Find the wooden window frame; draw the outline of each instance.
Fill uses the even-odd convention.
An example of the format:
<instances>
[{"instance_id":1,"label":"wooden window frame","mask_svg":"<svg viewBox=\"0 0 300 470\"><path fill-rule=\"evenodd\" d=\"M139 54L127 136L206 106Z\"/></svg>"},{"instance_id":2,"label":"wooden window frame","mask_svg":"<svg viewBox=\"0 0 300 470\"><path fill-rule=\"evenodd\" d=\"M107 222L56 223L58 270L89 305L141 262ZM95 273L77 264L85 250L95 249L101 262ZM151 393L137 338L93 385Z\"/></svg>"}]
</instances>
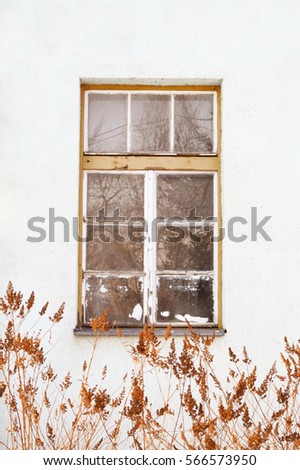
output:
<instances>
[{"instance_id":1,"label":"wooden window frame","mask_svg":"<svg viewBox=\"0 0 300 470\"><path fill-rule=\"evenodd\" d=\"M79 197L79 241L83 236L83 227L84 175L87 170L116 171L145 171L150 170L159 171L190 172L199 171L217 173L217 211L218 215L217 228L219 234L221 234L222 222L221 171L221 87L217 85L210 86L206 85L199 86L195 85L188 86L174 85L138 85L104 84L99 85L89 84L81 84L80 111L80 134ZM85 134L85 118L87 102L86 97L86 91L108 91L144 91L161 92L165 91L172 92L216 92L216 123L217 141L216 152L212 154L151 154L147 155L143 154L104 154L92 155L84 152ZM222 314L222 241L218 241L217 254L218 267L217 272L217 283L218 287L217 302L217 321L214 325L194 327L200 334L222 336L224 332ZM78 323L74 330L75 334L92 334L92 329L83 324L83 307L82 303L83 293L83 279L84 275L82 262L83 258L83 245L78 241ZM122 328L123 335L136 335L141 327ZM188 330L184 327L174 327L174 334L181 335ZM157 333L164 332L166 328L156 327ZM105 334L114 335L116 330L111 330Z\"/></svg>"}]
</instances>

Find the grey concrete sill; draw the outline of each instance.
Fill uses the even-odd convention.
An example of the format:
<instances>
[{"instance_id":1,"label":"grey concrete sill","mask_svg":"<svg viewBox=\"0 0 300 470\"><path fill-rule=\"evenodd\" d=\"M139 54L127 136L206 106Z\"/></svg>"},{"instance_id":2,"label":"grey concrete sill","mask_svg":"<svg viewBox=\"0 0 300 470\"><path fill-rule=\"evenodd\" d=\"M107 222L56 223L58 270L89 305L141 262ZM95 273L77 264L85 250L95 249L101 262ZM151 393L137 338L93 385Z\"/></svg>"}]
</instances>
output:
<instances>
[{"instance_id":1,"label":"grey concrete sill","mask_svg":"<svg viewBox=\"0 0 300 470\"><path fill-rule=\"evenodd\" d=\"M205 327L193 328L194 331L201 336L219 336L223 336L227 331L225 329L212 326L210 327ZM75 336L94 336L94 333L91 327L81 326L83 327L76 327L73 331ZM130 336L137 337L142 330L142 328L128 328L120 328L122 335L127 337ZM177 337L180 336L189 335L190 333L189 329L187 328L174 327L172 330L171 336ZM101 332L101 336L110 337L114 337L118 336L116 329L112 329L105 332ZM158 336L164 336L166 332L166 328L156 327L155 330L155 334Z\"/></svg>"}]
</instances>

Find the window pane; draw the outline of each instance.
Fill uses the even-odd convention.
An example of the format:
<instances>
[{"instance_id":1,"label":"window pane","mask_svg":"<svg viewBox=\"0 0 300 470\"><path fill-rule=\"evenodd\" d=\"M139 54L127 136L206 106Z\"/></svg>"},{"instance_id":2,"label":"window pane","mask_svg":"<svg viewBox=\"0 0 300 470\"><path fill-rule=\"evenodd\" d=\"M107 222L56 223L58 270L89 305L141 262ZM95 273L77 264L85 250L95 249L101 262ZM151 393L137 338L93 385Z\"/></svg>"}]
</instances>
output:
<instances>
[{"instance_id":1,"label":"window pane","mask_svg":"<svg viewBox=\"0 0 300 470\"><path fill-rule=\"evenodd\" d=\"M179 227L174 225L174 227L158 227L157 262L157 266L158 270L171 270L208 271L213 270L213 243L210 238L213 236L213 227L206 227L206 231L202 228L188 227Z\"/></svg>"},{"instance_id":2,"label":"window pane","mask_svg":"<svg viewBox=\"0 0 300 470\"><path fill-rule=\"evenodd\" d=\"M199 324L209 322L213 322L213 279L208 276L200 276L182 277L184 276L168 277L163 276L158 278L158 299L157 322L181 322L186 325L186 320Z\"/></svg>"},{"instance_id":3,"label":"window pane","mask_svg":"<svg viewBox=\"0 0 300 470\"><path fill-rule=\"evenodd\" d=\"M213 175L202 175L159 175L157 185L157 196L158 216L167 218L170 217L181 217L185 218L192 217L193 219L193 214L203 219L213 216Z\"/></svg>"},{"instance_id":4,"label":"window pane","mask_svg":"<svg viewBox=\"0 0 300 470\"><path fill-rule=\"evenodd\" d=\"M180 153L211 153L213 150L213 94L198 94L196 95L179 95L175 96L174 112L175 112L175 142L174 151Z\"/></svg>"},{"instance_id":5,"label":"window pane","mask_svg":"<svg viewBox=\"0 0 300 470\"><path fill-rule=\"evenodd\" d=\"M170 96L144 94L142 95L132 95L131 104L131 114L132 118L131 127L131 152L165 152L170 151L169 137L170 135Z\"/></svg>"},{"instance_id":6,"label":"window pane","mask_svg":"<svg viewBox=\"0 0 300 470\"><path fill-rule=\"evenodd\" d=\"M119 226L114 229L110 226L103 226L100 228L96 226L88 226L88 231L87 235L88 241L86 245L86 269L98 271L143 271L143 254L144 244L141 240L143 239L143 232L139 231L132 234L127 226ZM129 240L136 240L140 239L140 241L135 243ZM142 225L140 225L142 230Z\"/></svg>"},{"instance_id":7,"label":"window pane","mask_svg":"<svg viewBox=\"0 0 300 470\"><path fill-rule=\"evenodd\" d=\"M123 94L95 94L89 94L88 134L88 151L95 153L106 153L127 152L127 95Z\"/></svg>"},{"instance_id":8,"label":"window pane","mask_svg":"<svg viewBox=\"0 0 300 470\"><path fill-rule=\"evenodd\" d=\"M95 173L88 174L87 189L87 216L98 217L101 209L105 216L112 216L115 211L119 211L119 215L126 218L126 222L130 217L137 216L143 217L144 213L144 175L119 175Z\"/></svg>"},{"instance_id":9,"label":"window pane","mask_svg":"<svg viewBox=\"0 0 300 470\"><path fill-rule=\"evenodd\" d=\"M125 325L138 325L143 323L143 314L142 310L143 300L143 277L103 277L92 275L86 276L85 283L86 294L85 309L85 322L87 323L95 316L99 316L108 307L108 319L110 321Z\"/></svg>"}]
</instances>

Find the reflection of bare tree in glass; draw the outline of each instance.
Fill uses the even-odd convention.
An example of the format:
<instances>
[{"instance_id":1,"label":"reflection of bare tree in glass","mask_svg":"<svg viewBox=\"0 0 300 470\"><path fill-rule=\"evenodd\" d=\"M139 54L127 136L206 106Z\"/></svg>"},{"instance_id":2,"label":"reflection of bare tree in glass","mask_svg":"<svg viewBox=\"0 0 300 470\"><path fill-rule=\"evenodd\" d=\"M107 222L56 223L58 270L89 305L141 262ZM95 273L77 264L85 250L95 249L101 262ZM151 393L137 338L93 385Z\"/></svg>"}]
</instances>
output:
<instances>
[{"instance_id":1,"label":"reflection of bare tree in glass","mask_svg":"<svg viewBox=\"0 0 300 470\"><path fill-rule=\"evenodd\" d=\"M212 95L201 95L175 95L175 114L174 118L175 126L174 132L175 136L174 151L178 153L210 153L213 149L213 99ZM132 100L131 150L135 152L149 153L154 152L170 152L171 148L170 137L170 96L166 95L149 95L133 95Z\"/></svg>"},{"instance_id":2,"label":"reflection of bare tree in glass","mask_svg":"<svg viewBox=\"0 0 300 470\"><path fill-rule=\"evenodd\" d=\"M175 144L174 148L176 153L210 153L213 149L213 99L211 95L204 96L179 95L175 97Z\"/></svg>"},{"instance_id":3,"label":"reflection of bare tree in glass","mask_svg":"<svg viewBox=\"0 0 300 470\"><path fill-rule=\"evenodd\" d=\"M131 107L132 111L131 138L131 150L134 152L140 152L145 153L150 152L168 152L170 148L170 97L165 95L133 95Z\"/></svg>"},{"instance_id":4,"label":"reflection of bare tree in glass","mask_svg":"<svg viewBox=\"0 0 300 470\"><path fill-rule=\"evenodd\" d=\"M88 133L88 151L95 153L105 153L126 152L127 148L127 96L124 94L101 94L93 93L89 95Z\"/></svg>"},{"instance_id":5,"label":"reflection of bare tree in glass","mask_svg":"<svg viewBox=\"0 0 300 470\"><path fill-rule=\"evenodd\" d=\"M143 244L136 245L129 242L126 236L126 224L121 228L126 241L122 243L114 241L111 228L107 228L106 233L113 241L107 244L97 239L97 234L87 248L87 270L105 272L108 277L90 280L90 290L87 297L87 317L90 318L110 305L110 319L123 323L136 322L134 311L137 305L142 305L141 283L138 277L134 277L133 272L143 273ZM131 98L130 151L144 153L171 152L170 131L170 95L133 94ZM87 215L97 217L101 208L106 216L112 216L115 209L119 209L119 215L128 219L133 216L143 216L144 196L143 175L88 174ZM213 179L211 175L194 176L188 175L160 175L158 179L158 217L191 217L190 209L195 209L195 216L204 218L213 216ZM179 153L210 153L213 148L213 106L212 95L175 95L174 134L174 152ZM161 280L158 296L159 314L164 310L170 310L170 320L174 320L177 315L187 314L211 319L213 310L212 281L207 282L202 278L197 281L179 280L174 273L174 283L166 284ZM186 237L180 244L167 242L162 231L159 235L158 250L158 269L162 271L169 270L182 270L209 271L213 269L213 250L209 240L211 233L207 232L203 235L204 240L202 244L196 244ZM127 114L123 111L122 119L117 111L122 99L115 96L107 98L110 105L108 115L104 114L106 97L97 98L95 105L95 117L89 139L89 150L101 153L109 150L114 153L126 151L126 124ZM109 273L126 272L133 277L127 278L111 277Z\"/></svg>"},{"instance_id":6,"label":"reflection of bare tree in glass","mask_svg":"<svg viewBox=\"0 0 300 470\"><path fill-rule=\"evenodd\" d=\"M125 124L116 127L110 130L104 131L103 132L103 128L107 127L105 125L105 120L103 117L97 124L88 140L88 147L90 152L99 153L109 153L107 152L115 153L115 146L118 147L120 152L125 152L127 145L127 125Z\"/></svg>"},{"instance_id":7,"label":"reflection of bare tree in glass","mask_svg":"<svg viewBox=\"0 0 300 470\"><path fill-rule=\"evenodd\" d=\"M142 320L141 312L143 303L142 296L142 282L141 278L135 277L108 277L102 278L98 276L89 276L86 282L86 302L85 317L87 322L96 315L100 315L107 307L109 309L108 316L109 320L121 324L128 324L134 325L139 324Z\"/></svg>"},{"instance_id":8,"label":"reflection of bare tree in glass","mask_svg":"<svg viewBox=\"0 0 300 470\"><path fill-rule=\"evenodd\" d=\"M209 282L205 281L202 275L200 279L178 277L177 271L203 271L208 273L213 270L213 246L211 240L213 229L207 226L205 230L199 227L196 229L190 225L179 228L185 232L182 241L175 243L178 234L168 231L165 226L159 225L158 230L157 259L157 267L160 273L174 271L171 278L161 277L158 292L158 304L157 321L185 321L184 315L189 315L188 319L197 323L211 322L213 315L213 282L211 277ZM181 217L185 219L197 217L207 218L213 216L213 175L201 175L158 175L158 215L165 217ZM172 222L173 227L176 227L176 222ZM196 210L191 213L191 209ZM173 243L170 238L174 239Z\"/></svg>"},{"instance_id":9,"label":"reflection of bare tree in glass","mask_svg":"<svg viewBox=\"0 0 300 470\"><path fill-rule=\"evenodd\" d=\"M128 271L143 272L143 243L133 243L128 238L127 226L121 226L118 228L120 236L124 238L124 241L117 241L114 236L112 226L106 226L100 229L97 227L90 226L88 230L93 231L93 237L89 236L89 241L86 248L86 266L88 270L99 271L105 271L124 272ZM104 242L104 236L111 241L108 242Z\"/></svg>"},{"instance_id":10,"label":"reflection of bare tree in glass","mask_svg":"<svg viewBox=\"0 0 300 470\"><path fill-rule=\"evenodd\" d=\"M213 278L201 276L198 278L174 276L172 277L162 277L159 279L158 292L158 303L157 320L160 322L172 322L180 321L185 322L185 314L189 321L195 321L198 323L213 322L213 308L214 304L213 297Z\"/></svg>"},{"instance_id":11,"label":"reflection of bare tree in glass","mask_svg":"<svg viewBox=\"0 0 300 470\"><path fill-rule=\"evenodd\" d=\"M178 217L187 218L193 216L202 217L202 219L213 216L213 175L202 175L197 174L193 175L158 175L158 190L157 194L158 204L158 216L167 218L172 217ZM195 213L190 213L193 208Z\"/></svg>"},{"instance_id":12,"label":"reflection of bare tree in glass","mask_svg":"<svg viewBox=\"0 0 300 470\"><path fill-rule=\"evenodd\" d=\"M174 271L178 270L185 271L209 271L213 270L213 247L210 240L213 233L212 227L209 231L205 231L202 229L194 229L190 232L189 228L181 228L184 232L184 237L181 241L176 243L175 241L178 236L178 234L162 227L158 233L157 256L157 266L159 271L170 270Z\"/></svg>"},{"instance_id":13,"label":"reflection of bare tree in glass","mask_svg":"<svg viewBox=\"0 0 300 470\"><path fill-rule=\"evenodd\" d=\"M86 299L86 315L87 321L109 306L109 320L124 324L136 324L142 319L142 290L141 277L135 277L133 272L143 274L143 243L133 243L128 238L127 222L131 216L143 216L144 180L143 175L111 174L92 173L88 175L87 214L96 218L96 223L88 225L88 242L86 248L86 270L95 272L99 275L90 276ZM124 217L123 221L117 228L117 234L113 231L112 222L97 219L102 208L104 217L110 217L114 215L114 211L118 208L118 215ZM116 273L128 273L128 277L115 277ZM124 242L116 240L117 236L124 237ZM106 243L104 237L108 237L110 241ZM100 228L97 223L102 223ZM100 272L104 273L102 278Z\"/></svg>"},{"instance_id":14,"label":"reflection of bare tree in glass","mask_svg":"<svg viewBox=\"0 0 300 470\"><path fill-rule=\"evenodd\" d=\"M162 153L171 151L170 131L171 113L171 96L162 94L138 94L132 93L131 98L130 149L127 148L127 115L128 97L125 93L112 95L108 94L91 94L89 100L88 145L88 151L96 153L125 153L129 151L135 153ZM213 94L175 94L174 99L174 138L174 153L211 153L213 149Z\"/></svg>"},{"instance_id":15,"label":"reflection of bare tree in glass","mask_svg":"<svg viewBox=\"0 0 300 470\"><path fill-rule=\"evenodd\" d=\"M143 216L144 207L144 178L142 175L108 174L95 173L88 175L87 196L87 216L99 217L99 210L103 209L106 216L112 216L114 210L119 209L119 215L128 219L133 216Z\"/></svg>"},{"instance_id":16,"label":"reflection of bare tree in glass","mask_svg":"<svg viewBox=\"0 0 300 470\"><path fill-rule=\"evenodd\" d=\"M87 214L95 218L94 223L94 228L91 223L88 227L88 235L87 254L86 259L87 269L97 271L143 271L143 243L133 243L128 238L128 228L127 223L129 218L133 216L143 216L143 175L124 175L90 174L88 178ZM114 210L118 210L117 215L123 218L121 224L114 230L111 222L106 221L108 216L115 215ZM98 217L101 209L103 210L102 219Z\"/></svg>"}]
</instances>

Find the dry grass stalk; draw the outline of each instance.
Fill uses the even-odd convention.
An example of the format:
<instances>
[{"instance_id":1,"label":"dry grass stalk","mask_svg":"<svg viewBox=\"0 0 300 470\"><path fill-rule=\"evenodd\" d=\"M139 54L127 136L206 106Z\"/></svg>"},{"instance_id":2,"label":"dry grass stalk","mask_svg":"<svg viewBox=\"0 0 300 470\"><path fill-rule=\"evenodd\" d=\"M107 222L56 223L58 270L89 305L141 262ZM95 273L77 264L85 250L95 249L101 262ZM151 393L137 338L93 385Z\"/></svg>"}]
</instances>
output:
<instances>
[{"instance_id":1,"label":"dry grass stalk","mask_svg":"<svg viewBox=\"0 0 300 470\"><path fill-rule=\"evenodd\" d=\"M300 343L290 344L285 337L285 351L281 356L281 366L285 371L279 374L275 363L260 383L257 378L257 368L250 359L245 348L240 358L229 348L230 367L225 382L220 380L214 368L211 346L215 338L201 338L188 324L189 334L185 335L179 350L168 326L164 339L158 338L153 327L144 327L136 345L126 345L134 366L130 381L124 377L117 394L112 394L104 384L108 379L105 365L99 384L91 384L91 373L96 350L103 333L112 327L107 318L107 311L90 322L94 332L93 350L90 359L83 362L80 390L77 399L71 398L72 378L68 372L60 384L57 375L44 352L43 341L63 319L64 303L51 318L49 329L44 333L30 333L26 331L26 320L33 312L35 297L33 292L27 302L23 303L23 296L9 283L5 296L0 299L0 310L6 327L0 343L3 354L0 358L0 397L4 398L8 416L7 442L1 445L11 449L114 449L131 447L141 449L300 449L299 379L300 375ZM48 301L39 313L40 317L47 314ZM157 406L152 405L154 399Z\"/></svg>"}]
</instances>

